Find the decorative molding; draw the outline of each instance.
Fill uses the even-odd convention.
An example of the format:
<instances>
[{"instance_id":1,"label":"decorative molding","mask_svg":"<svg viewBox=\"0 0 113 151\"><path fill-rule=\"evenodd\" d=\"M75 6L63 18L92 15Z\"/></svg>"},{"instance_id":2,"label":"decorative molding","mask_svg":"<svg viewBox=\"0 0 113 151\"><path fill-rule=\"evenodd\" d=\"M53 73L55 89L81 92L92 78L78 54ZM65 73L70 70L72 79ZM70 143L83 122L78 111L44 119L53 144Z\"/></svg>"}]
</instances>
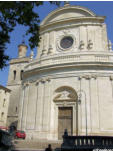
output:
<instances>
[{"instance_id":1,"label":"decorative molding","mask_svg":"<svg viewBox=\"0 0 113 151\"><path fill-rule=\"evenodd\" d=\"M90 80L92 78L96 79L98 77L95 75L92 74L88 75L78 76L78 80L82 80L80 79L84 78L88 80Z\"/></svg>"},{"instance_id":2,"label":"decorative molding","mask_svg":"<svg viewBox=\"0 0 113 151\"><path fill-rule=\"evenodd\" d=\"M43 49L41 55L42 56L46 55L46 51L47 53L46 49Z\"/></svg>"},{"instance_id":3,"label":"decorative molding","mask_svg":"<svg viewBox=\"0 0 113 151\"><path fill-rule=\"evenodd\" d=\"M62 51L66 52L71 51L76 48L76 43L75 45L76 39L76 38L73 34L74 32L69 29L64 29L64 31L57 34L56 43L56 50L61 52ZM67 48L66 49L61 47L60 44L61 40L65 37L69 37L67 36L72 37L73 41L73 43L71 47Z\"/></svg>"},{"instance_id":4,"label":"decorative molding","mask_svg":"<svg viewBox=\"0 0 113 151\"><path fill-rule=\"evenodd\" d=\"M42 78L44 79L40 79L40 81L41 83L45 83L46 81L46 79Z\"/></svg>"},{"instance_id":5,"label":"decorative molding","mask_svg":"<svg viewBox=\"0 0 113 151\"><path fill-rule=\"evenodd\" d=\"M79 46L80 51L81 50L84 49L85 43L84 44L83 40L81 40Z\"/></svg>"},{"instance_id":6,"label":"decorative molding","mask_svg":"<svg viewBox=\"0 0 113 151\"><path fill-rule=\"evenodd\" d=\"M51 80L49 76L48 78L47 76L46 81L50 82Z\"/></svg>"},{"instance_id":7,"label":"decorative molding","mask_svg":"<svg viewBox=\"0 0 113 151\"><path fill-rule=\"evenodd\" d=\"M92 75L92 78L97 79L97 75Z\"/></svg>"},{"instance_id":8,"label":"decorative molding","mask_svg":"<svg viewBox=\"0 0 113 151\"><path fill-rule=\"evenodd\" d=\"M24 88L25 87L29 86L30 83L31 82L27 81L23 83Z\"/></svg>"},{"instance_id":9,"label":"decorative molding","mask_svg":"<svg viewBox=\"0 0 113 151\"><path fill-rule=\"evenodd\" d=\"M72 31L69 29L64 29L63 32L64 35L66 35L70 33Z\"/></svg>"},{"instance_id":10,"label":"decorative molding","mask_svg":"<svg viewBox=\"0 0 113 151\"><path fill-rule=\"evenodd\" d=\"M87 48L90 49L94 48L93 47L93 43L92 40L88 40L88 44Z\"/></svg>"},{"instance_id":11,"label":"decorative molding","mask_svg":"<svg viewBox=\"0 0 113 151\"><path fill-rule=\"evenodd\" d=\"M90 80L91 79L91 75L85 75L84 77L85 79Z\"/></svg>"},{"instance_id":12,"label":"decorative molding","mask_svg":"<svg viewBox=\"0 0 113 151\"><path fill-rule=\"evenodd\" d=\"M35 84L37 86L39 84L39 80L37 80Z\"/></svg>"}]
</instances>

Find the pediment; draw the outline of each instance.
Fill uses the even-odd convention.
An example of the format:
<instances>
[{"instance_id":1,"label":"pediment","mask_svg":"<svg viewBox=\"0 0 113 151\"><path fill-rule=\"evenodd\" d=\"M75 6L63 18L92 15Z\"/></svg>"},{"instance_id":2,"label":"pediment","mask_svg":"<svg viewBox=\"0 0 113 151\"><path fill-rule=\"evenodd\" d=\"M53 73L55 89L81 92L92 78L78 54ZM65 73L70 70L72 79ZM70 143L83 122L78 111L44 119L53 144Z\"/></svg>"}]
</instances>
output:
<instances>
[{"instance_id":1,"label":"pediment","mask_svg":"<svg viewBox=\"0 0 113 151\"><path fill-rule=\"evenodd\" d=\"M54 102L61 102L66 101L70 102L74 101L74 103L77 99L77 94L74 89L70 87L63 86L61 87L57 89L56 89L55 93Z\"/></svg>"},{"instance_id":2,"label":"pediment","mask_svg":"<svg viewBox=\"0 0 113 151\"><path fill-rule=\"evenodd\" d=\"M88 17L92 17L96 16L93 12L83 7L77 6L70 6L68 7L62 7L56 10L51 13L45 18L41 24L41 25L45 25L50 23L59 21L63 20L67 20L73 18Z\"/></svg>"}]
</instances>

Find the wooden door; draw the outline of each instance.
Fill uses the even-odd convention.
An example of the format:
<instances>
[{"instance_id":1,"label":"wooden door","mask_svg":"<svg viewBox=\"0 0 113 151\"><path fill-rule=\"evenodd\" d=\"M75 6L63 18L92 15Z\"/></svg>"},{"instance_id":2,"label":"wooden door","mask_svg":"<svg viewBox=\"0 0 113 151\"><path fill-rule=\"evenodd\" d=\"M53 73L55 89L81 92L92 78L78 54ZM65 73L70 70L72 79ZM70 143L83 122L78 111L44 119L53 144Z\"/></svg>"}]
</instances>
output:
<instances>
[{"instance_id":1,"label":"wooden door","mask_svg":"<svg viewBox=\"0 0 113 151\"><path fill-rule=\"evenodd\" d=\"M69 135L72 135L72 107L59 107L58 122L58 139L62 139L62 135L64 134L64 130L67 129Z\"/></svg>"}]
</instances>

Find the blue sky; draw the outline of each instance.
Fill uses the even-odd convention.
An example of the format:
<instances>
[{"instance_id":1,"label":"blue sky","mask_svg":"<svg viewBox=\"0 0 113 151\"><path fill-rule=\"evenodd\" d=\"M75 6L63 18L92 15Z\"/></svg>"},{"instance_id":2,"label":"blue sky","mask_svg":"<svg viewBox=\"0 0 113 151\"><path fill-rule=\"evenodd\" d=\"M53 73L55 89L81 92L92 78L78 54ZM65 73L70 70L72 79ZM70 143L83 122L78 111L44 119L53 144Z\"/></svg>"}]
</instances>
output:
<instances>
[{"instance_id":1,"label":"blue sky","mask_svg":"<svg viewBox=\"0 0 113 151\"><path fill-rule=\"evenodd\" d=\"M106 20L105 21L107 25L108 37L112 42L113 44L113 1L75 1L71 2L70 0L70 4L73 5L78 5L86 7L92 11L96 14L102 16L106 16ZM26 31L26 27L18 25L19 26L16 26L14 31L10 34L11 36L11 40L10 44L7 44L6 55L7 53L10 57L11 58L16 58L18 54L18 46L22 41L23 40L22 36L25 32ZM44 2L44 5L39 7L40 8L36 9L36 12L37 10L40 17L41 22L49 13L57 8L58 7L54 5L50 5L50 3L46 2ZM1 71L0 72L0 85L6 86L7 84L9 68L9 66L7 66ZM30 50L28 41L28 37L25 37L25 43L27 44L28 48L27 56L28 55L29 57L30 53ZM35 54L36 56L37 48L34 49ZM61 6L63 6L63 2L62 1Z\"/></svg>"}]
</instances>

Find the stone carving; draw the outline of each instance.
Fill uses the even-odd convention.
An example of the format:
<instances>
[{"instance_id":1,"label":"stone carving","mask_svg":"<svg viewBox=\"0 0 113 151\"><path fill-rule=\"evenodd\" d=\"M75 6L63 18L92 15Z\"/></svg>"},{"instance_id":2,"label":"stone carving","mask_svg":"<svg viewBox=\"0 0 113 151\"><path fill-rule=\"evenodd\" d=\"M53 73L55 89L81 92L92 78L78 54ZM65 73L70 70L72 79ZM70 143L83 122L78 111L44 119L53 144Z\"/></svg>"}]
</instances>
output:
<instances>
[{"instance_id":1,"label":"stone carving","mask_svg":"<svg viewBox=\"0 0 113 151\"><path fill-rule=\"evenodd\" d=\"M98 77L96 75L92 75L92 78L96 79Z\"/></svg>"},{"instance_id":2,"label":"stone carving","mask_svg":"<svg viewBox=\"0 0 113 151\"><path fill-rule=\"evenodd\" d=\"M46 53L46 49L43 49L42 52L41 56L45 55Z\"/></svg>"},{"instance_id":3,"label":"stone carving","mask_svg":"<svg viewBox=\"0 0 113 151\"><path fill-rule=\"evenodd\" d=\"M70 29L64 29L63 32L65 35L69 34L70 33Z\"/></svg>"},{"instance_id":4,"label":"stone carving","mask_svg":"<svg viewBox=\"0 0 113 151\"><path fill-rule=\"evenodd\" d=\"M25 87L29 86L30 82L29 84L29 81L25 81L27 82L23 83L24 88Z\"/></svg>"},{"instance_id":5,"label":"stone carving","mask_svg":"<svg viewBox=\"0 0 113 151\"><path fill-rule=\"evenodd\" d=\"M89 39L88 44L87 48L89 49L92 49L93 48L93 44L92 40L90 40Z\"/></svg>"},{"instance_id":6,"label":"stone carving","mask_svg":"<svg viewBox=\"0 0 113 151\"><path fill-rule=\"evenodd\" d=\"M46 81L50 82L51 80L49 76L48 78L47 76Z\"/></svg>"},{"instance_id":7,"label":"stone carving","mask_svg":"<svg viewBox=\"0 0 113 151\"><path fill-rule=\"evenodd\" d=\"M39 84L39 80L37 80L35 84L37 86Z\"/></svg>"},{"instance_id":8,"label":"stone carving","mask_svg":"<svg viewBox=\"0 0 113 151\"><path fill-rule=\"evenodd\" d=\"M74 90L68 87L64 87L66 86L58 88L55 92L57 93L55 97L54 96L54 101L57 102L63 101L64 102L65 101L72 102L77 100L77 95L75 91L74 93Z\"/></svg>"},{"instance_id":9,"label":"stone carving","mask_svg":"<svg viewBox=\"0 0 113 151\"><path fill-rule=\"evenodd\" d=\"M63 103L63 106L67 106L67 102L65 100Z\"/></svg>"},{"instance_id":10,"label":"stone carving","mask_svg":"<svg viewBox=\"0 0 113 151\"><path fill-rule=\"evenodd\" d=\"M45 80L44 78L40 80L41 83L45 83L46 82L46 78Z\"/></svg>"},{"instance_id":11,"label":"stone carving","mask_svg":"<svg viewBox=\"0 0 113 151\"><path fill-rule=\"evenodd\" d=\"M80 50L84 49L85 44L84 43L82 39L80 42L79 48Z\"/></svg>"}]
</instances>

